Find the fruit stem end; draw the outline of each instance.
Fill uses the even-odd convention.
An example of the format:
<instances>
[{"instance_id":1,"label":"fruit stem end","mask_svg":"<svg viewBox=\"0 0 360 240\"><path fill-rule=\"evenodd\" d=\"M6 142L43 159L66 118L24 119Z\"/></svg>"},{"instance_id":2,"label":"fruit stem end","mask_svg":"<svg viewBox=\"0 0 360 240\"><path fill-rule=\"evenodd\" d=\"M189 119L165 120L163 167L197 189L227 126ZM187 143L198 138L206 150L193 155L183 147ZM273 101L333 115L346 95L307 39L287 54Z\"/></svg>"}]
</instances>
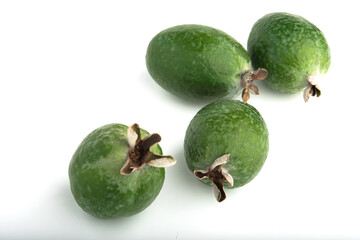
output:
<instances>
[{"instance_id":1,"label":"fruit stem end","mask_svg":"<svg viewBox=\"0 0 360 240\"><path fill-rule=\"evenodd\" d=\"M216 159L209 169L207 170L195 170L194 173L197 178L200 179L208 178L212 183L215 196L217 201L220 202L224 201L226 198L226 194L224 188L224 182L226 181L231 186L233 186L233 179L232 177L223 166L229 161L230 155L231 154L226 154Z\"/></svg>"},{"instance_id":2,"label":"fruit stem end","mask_svg":"<svg viewBox=\"0 0 360 240\"><path fill-rule=\"evenodd\" d=\"M260 68L255 72L247 70L241 75L240 84L243 89L242 94L242 98L245 103L249 100L250 96L250 92L251 93L255 95L259 95L259 90L257 86L255 85L254 80L263 80L267 77L268 73L266 69Z\"/></svg>"},{"instance_id":3,"label":"fruit stem end","mask_svg":"<svg viewBox=\"0 0 360 240\"><path fill-rule=\"evenodd\" d=\"M304 91L303 97L305 102L309 102L308 101L312 95L313 96L320 97L321 95L321 91L318 85L316 84L314 85L309 82L308 85Z\"/></svg>"},{"instance_id":4,"label":"fruit stem end","mask_svg":"<svg viewBox=\"0 0 360 240\"><path fill-rule=\"evenodd\" d=\"M155 133L149 135L142 139L140 129L138 124L134 124L128 128L128 142L130 147L127 154L127 158L123 166L120 171L120 174L127 175L131 173L135 170L139 170L141 168L145 165L156 167L166 167L174 165L176 161L172 156L168 156L158 155L150 151L151 147L159 142L160 142L161 138L159 134Z\"/></svg>"}]
</instances>

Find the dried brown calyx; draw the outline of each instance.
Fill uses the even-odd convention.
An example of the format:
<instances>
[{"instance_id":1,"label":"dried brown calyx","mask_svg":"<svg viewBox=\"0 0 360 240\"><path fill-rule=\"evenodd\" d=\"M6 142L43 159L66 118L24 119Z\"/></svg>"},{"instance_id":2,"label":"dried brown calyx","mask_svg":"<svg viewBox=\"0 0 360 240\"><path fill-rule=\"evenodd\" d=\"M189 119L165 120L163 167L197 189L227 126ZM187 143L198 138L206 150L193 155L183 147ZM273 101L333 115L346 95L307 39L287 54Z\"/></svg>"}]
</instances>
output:
<instances>
[{"instance_id":1,"label":"dried brown calyx","mask_svg":"<svg viewBox=\"0 0 360 240\"><path fill-rule=\"evenodd\" d=\"M258 70L254 72L250 71L246 71L242 74L240 82L242 89L243 87L242 98L244 102L247 102L250 97L250 93L257 95L259 95L259 90L257 86L255 85L254 80L263 80L267 77L268 73L266 69L260 68Z\"/></svg>"},{"instance_id":2,"label":"dried brown calyx","mask_svg":"<svg viewBox=\"0 0 360 240\"><path fill-rule=\"evenodd\" d=\"M127 159L120 171L121 174L126 175L131 173L135 170L137 170L146 165L157 167L166 167L174 165L176 161L172 156L166 155L168 156L159 155L155 154L150 151L150 148L161 140L160 134L155 133L149 135L142 139L141 134L140 128L138 124L134 124L129 127L127 132L128 142L130 147L127 155Z\"/></svg>"},{"instance_id":3,"label":"dried brown calyx","mask_svg":"<svg viewBox=\"0 0 360 240\"><path fill-rule=\"evenodd\" d=\"M223 166L229 161L230 155L231 154L226 154L216 159L209 169L207 170L195 170L194 172L195 176L199 179L209 178L209 179L212 183L215 196L218 202L221 202L226 199L226 196L224 188L224 182L226 181L232 187L234 182L232 177Z\"/></svg>"},{"instance_id":4,"label":"dried brown calyx","mask_svg":"<svg viewBox=\"0 0 360 240\"><path fill-rule=\"evenodd\" d=\"M321 93L321 92L317 83L317 76L309 76L308 79L308 85L304 91L303 97L305 102L308 102L309 98L312 96L320 97Z\"/></svg>"}]
</instances>

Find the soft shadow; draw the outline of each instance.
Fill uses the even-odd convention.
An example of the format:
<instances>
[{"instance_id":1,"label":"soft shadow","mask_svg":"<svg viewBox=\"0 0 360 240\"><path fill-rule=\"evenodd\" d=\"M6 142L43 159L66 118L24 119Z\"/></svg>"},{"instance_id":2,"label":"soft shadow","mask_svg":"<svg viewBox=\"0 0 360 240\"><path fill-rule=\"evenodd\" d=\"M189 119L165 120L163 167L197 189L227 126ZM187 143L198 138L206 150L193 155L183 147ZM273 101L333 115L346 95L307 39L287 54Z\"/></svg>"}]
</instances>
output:
<instances>
[{"instance_id":1,"label":"soft shadow","mask_svg":"<svg viewBox=\"0 0 360 240\"><path fill-rule=\"evenodd\" d=\"M63 183L57 187L58 191L54 194L53 199L49 199L48 201L53 201L56 205L57 212L61 212L65 219L71 218L70 221L75 221L81 223L81 225L88 225L93 227L98 226L113 229L114 227L119 228L127 228L136 223L136 219L141 216L137 214L131 217L126 217L110 219L103 219L97 218L88 213L81 209L81 208L76 202L71 192L70 188L69 183Z\"/></svg>"},{"instance_id":2,"label":"soft shadow","mask_svg":"<svg viewBox=\"0 0 360 240\"><path fill-rule=\"evenodd\" d=\"M158 85L152 78L148 72L145 70L140 73L139 81L141 81L141 85L150 91L156 96L166 102L170 102L170 104L179 104L187 106L195 107L195 108L199 109L207 104L214 101L217 99L204 101L205 100L191 100L182 98L175 95L165 90ZM296 94L287 94L276 91L272 89L262 81L256 81L256 85L258 86L260 92L260 96L252 95L252 93L249 101L256 98L267 99L273 99L281 101L288 100L292 100L299 97L299 94L301 95L301 93ZM243 100L241 98L241 93L233 99Z\"/></svg>"},{"instance_id":3,"label":"soft shadow","mask_svg":"<svg viewBox=\"0 0 360 240\"><path fill-rule=\"evenodd\" d=\"M289 99L287 100L293 99L298 97L298 94L287 94L276 91L271 88L266 84L262 81L256 81L256 85L259 87L260 97L262 96L268 98L275 98L283 100ZM253 96L255 97L259 97L259 96Z\"/></svg>"},{"instance_id":4,"label":"soft shadow","mask_svg":"<svg viewBox=\"0 0 360 240\"><path fill-rule=\"evenodd\" d=\"M169 177L169 185L173 186L176 190L172 190L175 195L180 195L178 194L189 196L194 196L194 198L208 198L213 195L212 192L212 188L198 180L192 172L188 169L186 162L183 148L179 148L178 151L173 153L172 155L177 161L176 165L166 170ZM178 199L182 202L181 198Z\"/></svg>"},{"instance_id":5,"label":"soft shadow","mask_svg":"<svg viewBox=\"0 0 360 240\"><path fill-rule=\"evenodd\" d=\"M243 235L233 236L225 234L221 235L219 233L219 236L209 237L207 237L208 240L224 238L223 239L233 240L237 239L258 240L297 240L301 239L306 240L335 240L339 239L354 240L359 238L340 236L341 237L335 236L325 236L321 237L317 236L289 235L275 235L277 234L269 235Z\"/></svg>"},{"instance_id":6,"label":"soft shadow","mask_svg":"<svg viewBox=\"0 0 360 240\"><path fill-rule=\"evenodd\" d=\"M158 85L152 78L149 73L145 70L143 71L142 71L139 78L138 78L142 85L156 96L164 100L164 101L178 104L179 103L184 105L191 106L198 108L200 108L215 100L193 100L182 98L171 93L167 91Z\"/></svg>"}]
</instances>

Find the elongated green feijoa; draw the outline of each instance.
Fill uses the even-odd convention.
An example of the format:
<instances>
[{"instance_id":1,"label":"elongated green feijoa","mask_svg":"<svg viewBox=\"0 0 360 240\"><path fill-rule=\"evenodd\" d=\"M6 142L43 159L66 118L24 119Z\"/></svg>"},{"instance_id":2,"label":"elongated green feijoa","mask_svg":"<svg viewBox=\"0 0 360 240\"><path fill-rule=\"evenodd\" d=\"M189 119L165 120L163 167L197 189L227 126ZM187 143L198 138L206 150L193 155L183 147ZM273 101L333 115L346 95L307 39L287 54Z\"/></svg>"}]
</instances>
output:
<instances>
[{"instance_id":1,"label":"elongated green feijoa","mask_svg":"<svg viewBox=\"0 0 360 240\"><path fill-rule=\"evenodd\" d=\"M207 101L227 97L232 97L237 95L243 89L243 98L246 102L250 96L249 92L258 94L259 90L253 82L255 80L261 80L265 78L267 74L266 70L261 69L253 73L251 69L250 59L246 50L242 47L240 43L226 33L214 28L201 25L190 24L188 25L181 25L169 28L157 34L151 41L148 46L146 57L146 63L148 71L154 80L164 89L180 97L191 100L202 100Z\"/></svg>"},{"instance_id":2,"label":"elongated green feijoa","mask_svg":"<svg viewBox=\"0 0 360 240\"><path fill-rule=\"evenodd\" d=\"M299 92L305 89L304 94L304 98L307 103L310 96L320 96L320 91L318 85L318 81L321 76L326 73L330 65L331 59L329 46L322 32L312 23L300 16L281 12L267 14L260 19L254 24L249 37L247 48L254 68L262 67L267 69L269 73L268 76L264 82L273 89L281 92L291 94Z\"/></svg>"},{"instance_id":3,"label":"elongated green feijoa","mask_svg":"<svg viewBox=\"0 0 360 240\"><path fill-rule=\"evenodd\" d=\"M237 100L219 100L206 106L199 111L191 121L187 129L184 144L184 148L186 160L189 169L200 179L205 183L213 185L216 198L220 202L226 198L224 188L234 188L242 186L251 181L258 173L266 160L269 146L268 131L264 120L258 111L252 106Z\"/></svg>"},{"instance_id":4,"label":"elongated green feijoa","mask_svg":"<svg viewBox=\"0 0 360 240\"><path fill-rule=\"evenodd\" d=\"M69 168L69 174L71 190L76 201L83 210L99 218L112 218L133 215L143 210L153 202L161 190L164 181L165 173L163 167L172 165L176 161L170 156L162 156L162 151L157 142L161 140L159 134L153 134L149 135L145 130L141 129L135 124L130 127L120 124L108 124L93 131L83 140L72 157Z\"/></svg>"}]
</instances>

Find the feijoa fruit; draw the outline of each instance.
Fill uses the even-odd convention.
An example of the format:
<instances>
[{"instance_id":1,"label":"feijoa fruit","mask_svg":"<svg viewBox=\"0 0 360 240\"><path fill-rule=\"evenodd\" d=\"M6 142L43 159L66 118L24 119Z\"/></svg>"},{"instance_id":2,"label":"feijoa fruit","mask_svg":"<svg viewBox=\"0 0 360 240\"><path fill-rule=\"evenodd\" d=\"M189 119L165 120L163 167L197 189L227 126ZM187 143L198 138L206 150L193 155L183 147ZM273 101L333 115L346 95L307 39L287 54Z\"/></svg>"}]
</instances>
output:
<instances>
[{"instance_id":1,"label":"feijoa fruit","mask_svg":"<svg viewBox=\"0 0 360 240\"><path fill-rule=\"evenodd\" d=\"M264 120L258 111L252 106L238 100L226 100L222 99L211 103L200 110L191 121L187 129L184 142L184 148L185 156L188 168L194 173L197 178L204 182L213 186L216 199L220 202L226 198L224 188L233 188L240 187L250 182L258 173L262 167L267 157L269 146L268 130Z\"/></svg>"},{"instance_id":2,"label":"feijoa fruit","mask_svg":"<svg viewBox=\"0 0 360 240\"><path fill-rule=\"evenodd\" d=\"M250 97L249 93L258 94L259 91L253 80L262 80L266 78L268 72L264 69L258 69L254 73L252 70L249 55L239 42L224 32L208 26L190 24L188 25L180 25L166 29L157 34L151 41L148 46L146 56L146 64L148 71L154 80L164 89L180 97L191 100L201 100L208 101L218 99L225 97L233 97L237 95L243 90L243 98L246 102Z\"/></svg>"},{"instance_id":3,"label":"feijoa fruit","mask_svg":"<svg viewBox=\"0 0 360 240\"><path fill-rule=\"evenodd\" d=\"M112 218L133 215L143 210L153 202L161 190L164 181L165 173L163 167L170 166L176 162L171 156L162 156L162 151L160 147L157 143L161 140L159 134L150 134L135 124L130 127L120 124L108 124L97 129L90 133L81 143L72 157L69 168L69 174L71 190L74 197L79 206L85 211L99 218Z\"/></svg>"},{"instance_id":4,"label":"feijoa fruit","mask_svg":"<svg viewBox=\"0 0 360 240\"><path fill-rule=\"evenodd\" d=\"M247 48L254 68L265 68L269 71L268 76L264 82L273 89L280 92L291 94L304 91L304 99L306 103L310 96L320 96L321 93L318 84L319 79L328 71L331 60L330 49L323 33L313 24L301 16L280 12L268 14L259 19L254 25L249 36Z\"/></svg>"}]
</instances>

